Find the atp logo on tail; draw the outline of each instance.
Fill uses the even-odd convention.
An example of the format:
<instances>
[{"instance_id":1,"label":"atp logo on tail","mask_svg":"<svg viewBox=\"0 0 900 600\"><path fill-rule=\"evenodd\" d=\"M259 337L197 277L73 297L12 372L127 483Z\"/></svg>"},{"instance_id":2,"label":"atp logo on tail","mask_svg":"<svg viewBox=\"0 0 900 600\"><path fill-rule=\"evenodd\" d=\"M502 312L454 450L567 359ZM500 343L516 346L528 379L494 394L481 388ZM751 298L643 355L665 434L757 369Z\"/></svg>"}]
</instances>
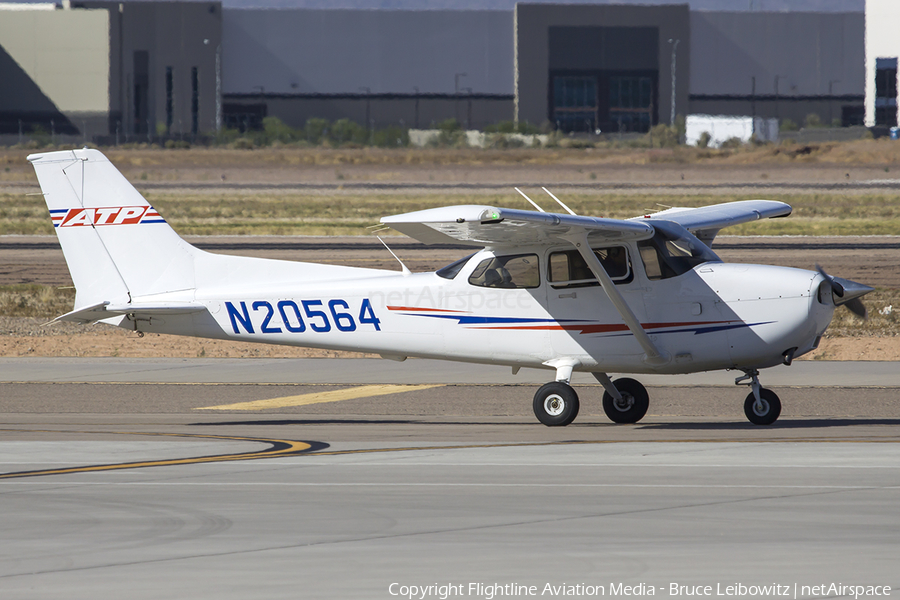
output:
<instances>
[{"instance_id":1,"label":"atp logo on tail","mask_svg":"<svg viewBox=\"0 0 900 600\"><path fill-rule=\"evenodd\" d=\"M51 210L51 215L54 227L102 226L111 225L128 225L148 223L161 223L165 222L156 210L149 206L126 206L118 207L78 208Z\"/></svg>"}]
</instances>

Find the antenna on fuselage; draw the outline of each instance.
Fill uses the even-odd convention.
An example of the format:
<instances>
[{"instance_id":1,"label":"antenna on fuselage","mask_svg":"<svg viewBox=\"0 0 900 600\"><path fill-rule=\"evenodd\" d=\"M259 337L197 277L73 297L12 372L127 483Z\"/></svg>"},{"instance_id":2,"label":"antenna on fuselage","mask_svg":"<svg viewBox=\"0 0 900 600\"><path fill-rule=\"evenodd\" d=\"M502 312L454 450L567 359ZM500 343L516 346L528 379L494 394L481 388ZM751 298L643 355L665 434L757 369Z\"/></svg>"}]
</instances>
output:
<instances>
[{"instance_id":1,"label":"antenna on fuselage","mask_svg":"<svg viewBox=\"0 0 900 600\"><path fill-rule=\"evenodd\" d=\"M545 187L542 187L543 190L570 214L574 216L578 215L573 211Z\"/></svg>"},{"instance_id":2,"label":"antenna on fuselage","mask_svg":"<svg viewBox=\"0 0 900 600\"><path fill-rule=\"evenodd\" d=\"M523 197L535 208L540 212L546 212L537 204L532 200L523 192L518 188L516 186L515 190Z\"/></svg>"},{"instance_id":3,"label":"antenna on fuselage","mask_svg":"<svg viewBox=\"0 0 900 600\"><path fill-rule=\"evenodd\" d=\"M401 267L403 276L407 276L412 274L411 272L402 261L390 248L387 244L380 236L376 235L379 240L395 259L397 260Z\"/></svg>"}]
</instances>

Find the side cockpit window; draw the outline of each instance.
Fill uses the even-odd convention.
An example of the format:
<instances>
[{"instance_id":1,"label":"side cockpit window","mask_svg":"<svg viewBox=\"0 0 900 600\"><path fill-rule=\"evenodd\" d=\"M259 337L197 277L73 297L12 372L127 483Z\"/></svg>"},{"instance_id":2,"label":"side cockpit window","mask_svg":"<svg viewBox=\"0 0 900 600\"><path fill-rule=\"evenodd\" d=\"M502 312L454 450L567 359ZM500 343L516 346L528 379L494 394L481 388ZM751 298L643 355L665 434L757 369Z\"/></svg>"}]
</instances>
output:
<instances>
[{"instance_id":1,"label":"side cockpit window","mask_svg":"<svg viewBox=\"0 0 900 600\"><path fill-rule=\"evenodd\" d=\"M521 254L520 255L500 256L484 259L474 270L467 281L472 285L480 287L511 289L534 288L540 286L540 279L537 254Z\"/></svg>"},{"instance_id":2,"label":"side cockpit window","mask_svg":"<svg viewBox=\"0 0 900 600\"><path fill-rule=\"evenodd\" d=\"M679 225L669 222L657 221L653 223L655 234L651 239L638 242L639 251L648 279L654 280L672 278L691 270L698 265L708 262L721 262L720 258L705 244Z\"/></svg>"},{"instance_id":3,"label":"side cockpit window","mask_svg":"<svg viewBox=\"0 0 900 600\"><path fill-rule=\"evenodd\" d=\"M551 252L549 259L549 273L548 278L553 288L558 289L570 287L583 287L600 285L578 250ZM626 247L622 246L594 249L592 250L601 263L612 281L618 284L631 282L633 278L630 260Z\"/></svg>"}]
</instances>

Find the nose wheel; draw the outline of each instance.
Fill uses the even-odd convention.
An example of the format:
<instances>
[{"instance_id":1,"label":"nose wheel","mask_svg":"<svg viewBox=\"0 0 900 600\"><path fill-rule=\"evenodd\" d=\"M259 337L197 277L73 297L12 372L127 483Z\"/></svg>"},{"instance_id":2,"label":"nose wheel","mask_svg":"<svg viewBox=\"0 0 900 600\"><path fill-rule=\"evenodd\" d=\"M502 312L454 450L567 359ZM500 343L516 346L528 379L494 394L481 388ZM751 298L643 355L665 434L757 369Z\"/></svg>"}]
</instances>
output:
<instances>
[{"instance_id":1,"label":"nose wheel","mask_svg":"<svg viewBox=\"0 0 900 600\"><path fill-rule=\"evenodd\" d=\"M777 395L771 390L764 388L760 388L758 400L752 391L745 399L744 408L745 414L750 422L757 425L768 425L774 423L780 415L781 409L781 402Z\"/></svg>"},{"instance_id":2,"label":"nose wheel","mask_svg":"<svg viewBox=\"0 0 900 600\"><path fill-rule=\"evenodd\" d=\"M779 397L771 390L761 387L758 380L758 370L745 370L746 375L735 380L736 385L747 385L751 387L751 393L746 397L744 405L744 412L750 422L756 425L770 425L777 420L781 412L781 403Z\"/></svg>"}]
</instances>

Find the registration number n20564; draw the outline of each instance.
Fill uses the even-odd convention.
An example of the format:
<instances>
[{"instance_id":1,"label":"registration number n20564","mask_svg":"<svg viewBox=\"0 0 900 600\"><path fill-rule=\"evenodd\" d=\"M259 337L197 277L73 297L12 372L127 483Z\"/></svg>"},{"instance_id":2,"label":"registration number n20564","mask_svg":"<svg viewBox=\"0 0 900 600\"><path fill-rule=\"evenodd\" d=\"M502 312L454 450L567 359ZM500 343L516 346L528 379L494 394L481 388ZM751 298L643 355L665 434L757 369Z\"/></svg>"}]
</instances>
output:
<instances>
[{"instance_id":1,"label":"registration number n20564","mask_svg":"<svg viewBox=\"0 0 900 600\"><path fill-rule=\"evenodd\" d=\"M350 303L342 299L332 299L327 301L319 299L301 300L281 300L274 303L262 300L249 302L224 302L235 335L243 332L255 334L257 325L261 334L287 333L305 333L308 328L311 332L324 333L334 330L342 332L352 332L363 326L371 326L376 331L380 331L380 320L376 317L369 298L364 298L357 310L352 310Z\"/></svg>"}]
</instances>

